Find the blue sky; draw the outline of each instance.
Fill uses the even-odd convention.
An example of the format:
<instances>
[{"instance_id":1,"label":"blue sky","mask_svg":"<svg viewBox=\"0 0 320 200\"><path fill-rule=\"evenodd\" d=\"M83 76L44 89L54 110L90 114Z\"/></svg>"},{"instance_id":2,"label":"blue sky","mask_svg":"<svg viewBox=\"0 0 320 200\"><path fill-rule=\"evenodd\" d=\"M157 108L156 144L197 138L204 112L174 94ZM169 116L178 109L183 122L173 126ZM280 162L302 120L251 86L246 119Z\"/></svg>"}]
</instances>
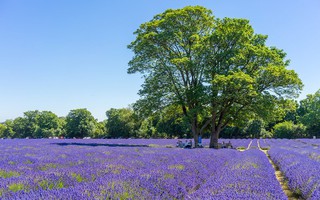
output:
<instances>
[{"instance_id":1,"label":"blue sky","mask_svg":"<svg viewBox=\"0 0 320 200\"><path fill-rule=\"evenodd\" d=\"M126 47L135 38L133 32L143 23L150 20L153 16L170 8L181 8L188 5L201 5L212 10L217 18L229 17L249 19L256 33L265 34L269 36L267 44L283 49L291 61L289 68L297 72L305 85L299 99L305 98L306 94L315 93L320 87L319 81L320 69L319 63L320 51L320 1L316 0L271 0L267 1L251 0L240 1L234 0L174 0L137 0L133 1L125 0L110 1L100 0L91 1L77 0L66 1L62 0L0 0L0 122L5 120L23 116L23 112L31 110L49 110L60 116L66 116L71 109L86 108L99 120L106 120L105 111L111 108L121 108L135 102L139 97L137 93L143 81L139 75L127 75L128 62L133 56L132 52Z\"/></svg>"}]
</instances>

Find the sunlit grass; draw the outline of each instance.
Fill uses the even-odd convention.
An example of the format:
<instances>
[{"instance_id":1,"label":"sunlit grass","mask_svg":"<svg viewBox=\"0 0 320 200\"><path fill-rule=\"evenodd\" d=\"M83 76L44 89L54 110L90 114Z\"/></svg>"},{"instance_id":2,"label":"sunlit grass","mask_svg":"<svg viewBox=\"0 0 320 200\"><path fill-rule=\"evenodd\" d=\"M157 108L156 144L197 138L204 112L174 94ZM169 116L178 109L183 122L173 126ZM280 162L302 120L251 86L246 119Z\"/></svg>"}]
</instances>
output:
<instances>
[{"instance_id":1,"label":"sunlit grass","mask_svg":"<svg viewBox=\"0 0 320 200\"><path fill-rule=\"evenodd\" d=\"M8 186L8 187L10 191L16 192L24 189L25 185L24 187L24 184L20 183L15 183Z\"/></svg>"},{"instance_id":2,"label":"sunlit grass","mask_svg":"<svg viewBox=\"0 0 320 200\"><path fill-rule=\"evenodd\" d=\"M9 171L9 172L2 170L0 170L0 178L4 178L17 177L21 175L17 172L15 171Z\"/></svg>"}]
</instances>

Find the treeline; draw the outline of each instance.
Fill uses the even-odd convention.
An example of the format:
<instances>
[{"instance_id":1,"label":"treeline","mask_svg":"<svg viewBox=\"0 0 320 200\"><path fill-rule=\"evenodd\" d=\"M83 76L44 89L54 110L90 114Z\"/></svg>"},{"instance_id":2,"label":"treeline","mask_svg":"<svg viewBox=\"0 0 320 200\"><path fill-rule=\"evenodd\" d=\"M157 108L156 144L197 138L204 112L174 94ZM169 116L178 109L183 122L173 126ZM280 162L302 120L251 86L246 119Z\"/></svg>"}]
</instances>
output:
<instances>
[{"instance_id":1,"label":"treeline","mask_svg":"<svg viewBox=\"0 0 320 200\"><path fill-rule=\"evenodd\" d=\"M146 118L139 117L131 108L111 109L105 112L108 119L100 122L92 116L91 112L84 108L85 109L79 109L71 110L66 117L59 117L51 111L37 111L39 110L25 112L24 115L13 120L7 120L0 124L0 138L47 138L51 137L68 138L82 138L86 137L97 138L163 138L186 137L191 137L190 132L183 121L181 113L170 113L172 110L168 109L170 112L166 111Z\"/></svg>"},{"instance_id":2,"label":"treeline","mask_svg":"<svg viewBox=\"0 0 320 200\"><path fill-rule=\"evenodd\" d=\"M53 137L76 138L90 137L95 138L188 138L192 137L191 131L186 119L184 119L181 108L172 106L148 116L144 116L140 113L130 108L111 109L105 112L107 119L100 122L86 109L79 109L71 110L66 117L59 117L51 111L26 111L24 115L13 120L7 120L0 124L0 138L44 138ZM261 137L268 138L285 138L320 137L320 90L312 95L308 95L306 99L296 102L292 101L280 119L276 114L273 119L249 119L241 126L227 126L221 133L221 138L257 138ZM210 130L203 130L203 137L209 137Z\"/></svg>"}]
</instances>

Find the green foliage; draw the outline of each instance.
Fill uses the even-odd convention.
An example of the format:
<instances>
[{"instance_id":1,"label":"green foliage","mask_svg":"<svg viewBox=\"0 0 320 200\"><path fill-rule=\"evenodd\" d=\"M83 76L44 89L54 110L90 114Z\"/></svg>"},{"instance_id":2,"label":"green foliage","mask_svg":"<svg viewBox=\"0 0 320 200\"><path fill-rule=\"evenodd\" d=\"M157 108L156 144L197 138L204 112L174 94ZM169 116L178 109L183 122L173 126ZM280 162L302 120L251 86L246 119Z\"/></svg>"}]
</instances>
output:
<instances>
[{"instance_id":1,"label":"green foliage","mask_svg":"<svg viewBox=\"0 0 320 200\"><path fill-rule=\"evenodd\" d=\"M315 136L320 137L320 90L319 90L314 94L309 94L306 99L300 101L300 105L297 111L299 116L299 117L298 121L305 125L310 136Z\"/></svg>"},{"instance_id":2,"label":"green foliage","mask_svg":"<svg viewBox=\"0 0 320 200\"><path fill-rule=\"evenodd\" d=\"M8 187L10 191L16 192L24 189L25 188L24 184L20 183L13 183L15 184L10 184Z\"/></svg>"},{"instance_id":3,"label":"green foliage","mask_svg":"<svg viewBox=\"0 0 320 200\"><path fill-rule=\"evenodd\" d=\"M5 132L7 128L4 124L0 124L0 138L6 137L5 136Z\"/></svg>"},{"instance_id":4,"label":"green foliage","mask_svg":"<svg viewBox=\"0 0 320 200\"><path fill-rule=\"evenodd\" d=\"M28 121L27 119L22 117L17 117L19 118L14 119L13 123L12 128L14 132L13 138L14 137L23 138L27 137L31 137L32 134L35 129L31 130L30 129L30 122L28 125Z\"/></svg>"},{"instance_id":5,"label":"green foliage","mask_svg":"<svg viewBox=\"0 0 320 200\"><path fill-rule=\"evenodd\" d=\"M157 119L154 121L155 127L155 132L160 135L166 135L168 139L169 138L175 138L173 137L183 138L185 134L186 136L191 138L189 125L186 120L181 109L175 105L172 105L167 107L160 112L159 111L153 119ZM152 136L155 137L157 136Z\"/></svg>"},{"instance_id":6,"label":"green foliage","mask_svg":"<svg viewBox=\"0 0 320 200\"><path fill-rule=\"evenodd\" d=\"M60 178L59 180L55 182L46 180L42 180L38 182L39 186L43 189L45 190L46 189L60 189L64 187L64 184L62 180Z\"/></svg>"},{"instance_id":7,"label":"green foliage","mask_svg":"<svg viewBox=\"0 0 320 200\"><path fill-rule=\"evenodd\" d=\"M267 36L255 34L248 20L227 18L221 19L214 18L211 11L201 6L188 6L181 9L169 10L157 15L151 20L141 25L135 33L136 39L127 47L134 52L134 57L129 63L128 73L142 73L145 80L139 93L141 97L135 106L139 113L145 113L149 115L155 111L171 105L179 105L189 123L195 139L206 126L210 126L213 142L217 142L220 131L229 125L238 126L248 120L258 116L266 121L281 115L287 98L293 98L297 96L302 87L302 83L295 71L286 69L289 63L285 58L286 54L280 49L266 46Z\"/></svg>"},{"instance_id":8,"label":"green foliage","mask_svg":"<svg viewBox=\"0 0 320 200\"><path fill-rule=\"evenodd\" d=\"M87 137L93 135L94 135L96 127L97 122L92 115L87 109L76 109L70 111L66 118L66 136L71 138L75 137L76 138L80 138Z\"/></svg>"},{"instance_id":9,"label":"green foliage","mask_svg":"<svg viewBox=\"0 0 320 200\"><path fill-rule=\"evenodd\" d=\"M80 174L72 173L71 174L72 178L75 178L78 183L79 181L79 183L84 181L85 180Z\"/></svg>"},{"instance_id":10,"label":"green foliage","mask_svg":"<svg viewBox=\"0 0 320 200\"><path fill-rule=\"evenodd\" d=\"M245 138L247 137L244 132L243 128L241 128L237 126L228 126L224 128L221 132L220 136L223 138ZM209 134L204 136L208 137L211 135Z\"/></svg>"},{"instance_id":11,"label":"green foliage","mask_svg":"<svg viewBox=\"0 0 320 200\"><path fill-rule=\"evenodd\" d=\"M3 137L7 138L11 138L14 137L15 133L13 129L13 120L7 120L2 124L7 128L5 129L4 129L3 133Z\"/></svg>"},{"instance_id":12,"label":"green foliage","mask_svg":"<svg viewBox=\"0 0 320 200\"><path fill-rule=\"evenodd\" d=\"M3 133L3 137L13 138L11 137L24 138L26 137L35 138L50 137L59 135L59 132L64 128L60 126L59 119L55 114L49 111L41 111L43 112L37 111L29 111L25 112L23 117L19 117L13 120L14 121L8 120L3 124L7 127L6 128Z\"/></svg>"},{"instance_id":13,"label":"green foliage","mask_svg":"<svg viewBox=\"0 0 320 200\"><path fill-rule=\"evenodd\" d=\"M17 172L13 171L8 171L0 170L0 178L4 178L17 177L21 175Z\"/></svg>"},{"instance_id":14,"label":"green foliage","mask_svg":"<svg viewBox=\"0 0 320 200\"><path fill-rule=\"evenodd\" d=\"M107 136L107 130L106 128L107 120L104 121L100 122L99 121L96 125L95 131L94 131L93 135L90 136L93 138L103 138Z\"/></svg>"},{"instance_id":15,"label":"green foliage","mask_svg":"<svg viewBox=\"0 0 320 200\"><path fill-rule=\"evenodd\" d=\"M108 137L115 138L123 137L122 138L136 137L136 133L139 127L137 125L137 117L134 113L132 109L128 108L123 108L119 109L111 108L110 110L106 111L107 121L106 127L108 132Z\"/></svg>"},{"instance_id":16,"label":"green foliage","mask_svg":"<svg viewBox=\"0 0 320 200\"><path fill-rule=\"evenodd\" d=\"M244 131L246 132L246 135L250 136L252 138L260 138L262 136L262 132L264 125L262 120L250 120L248 124Z\"/></svg>"},{"instance_id":17,"label":"green foliage","mask_svg":"<svg viewBox=\"0 0 320 200\"><path fill-rule=\"evenodd\" d=\"M295 124L291 121L284 121L286 122L279 123L274 126L274 137L281 138L286 138L290 139L295 138L302 138L306 136L306 127L302 124Z\"/></svg>"},{"instance_id":18,"label":"green foliage","mask_svg":"<svg viewBox=\"0 0 320 200\"><path fill-rule=\"evenodd\" d=\"M208 35L213 27L211 11L199 6L189 6L182 9L174 10L170 9L161 14L155 16L152 20L141 25L135 33L138 37L128 46L135 54L134 58L129 62L129 66L128 73L134 73L139 72L145 75L145 83L139 93L142 97L135 105L136 110L140 113L147 113L147 115L160 110L170 105L179 105L184 115L193 126L196 131L197 121L200 114L203 110L203 106L199 102L204 95L203 79L204 65L200 63L203 52L203 43L206 35Z\"/></svg>"},{"instance_id":19,"label":"green foliage","mask_svg":"<svg viewBox=\"0 0 320 200\"><path fill-rule=\"evenodd\" d=\"M43 111L39 113L38 113L36 117L36 129L33 134L34 139L35 138L38 138L45 137L45 138L59 135L59 118L55 114L50 111Z\"/></svg>"}]
</instances>

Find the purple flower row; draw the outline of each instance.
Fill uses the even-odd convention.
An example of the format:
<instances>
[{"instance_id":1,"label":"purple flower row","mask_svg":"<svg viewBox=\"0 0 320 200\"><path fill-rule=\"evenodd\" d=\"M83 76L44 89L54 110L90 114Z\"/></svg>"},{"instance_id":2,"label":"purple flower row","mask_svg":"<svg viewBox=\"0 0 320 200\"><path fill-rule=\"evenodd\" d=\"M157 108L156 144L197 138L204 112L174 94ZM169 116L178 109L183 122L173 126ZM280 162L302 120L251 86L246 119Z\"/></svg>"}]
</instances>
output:
<instances>
[{"instance_id":1,"label":"purple flower row","mask_svg":"<svg viewBox=\"0 0 320 200\"><path fill-rule=\"evenodd\" d=\"M288 182L288 186L295 192L302 195L304 199L316 200L320 199L320 152L318 148L311 145L307 143L303 143L298 140L291 140L284 139L280 140L269 140L270 147L269 154L274 162L279 166L280 170L284 173L286 177Z\"/></svg>"}]
</instances>

